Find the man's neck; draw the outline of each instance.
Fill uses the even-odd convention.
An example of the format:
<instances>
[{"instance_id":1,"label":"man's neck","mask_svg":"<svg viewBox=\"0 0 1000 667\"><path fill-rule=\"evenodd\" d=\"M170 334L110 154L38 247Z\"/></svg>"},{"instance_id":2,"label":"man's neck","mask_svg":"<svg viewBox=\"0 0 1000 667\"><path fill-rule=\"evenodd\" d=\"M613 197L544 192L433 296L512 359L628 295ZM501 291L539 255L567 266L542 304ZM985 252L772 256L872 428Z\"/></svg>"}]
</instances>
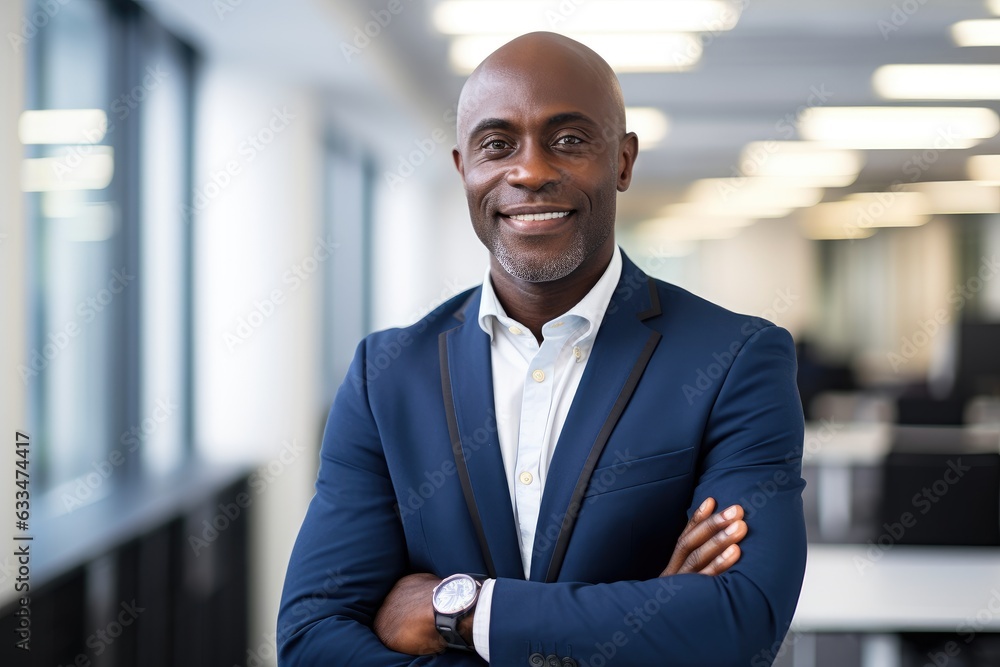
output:
<instances>
[{"instance_id":1,"label":"man's neck","mask_svg":"<svg viewBox=\"0 0 1000 667\"><path fill-rule=\"evenodd\" d=\"M506 272L496 259L491 256L491 279L497 298L508 316L528 327L538 342L542 341L542 329L543 325L568 311L581 301L593 288L610 265L615 246L612 238L573 272L561 279L543 282L529 282L518 279Z\"/></svg>"}]
</instances>

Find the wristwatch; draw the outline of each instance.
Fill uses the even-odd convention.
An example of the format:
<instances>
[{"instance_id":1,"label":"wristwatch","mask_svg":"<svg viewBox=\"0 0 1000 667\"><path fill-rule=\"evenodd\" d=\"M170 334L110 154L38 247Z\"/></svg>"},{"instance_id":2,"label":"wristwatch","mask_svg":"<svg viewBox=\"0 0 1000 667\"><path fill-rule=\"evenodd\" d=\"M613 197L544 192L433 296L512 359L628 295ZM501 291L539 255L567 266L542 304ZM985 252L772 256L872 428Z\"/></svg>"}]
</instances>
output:
<instances>
[{"instance_id":1,"label":"wristwatch","mask_svg":"<svg viewBox=\"0 0 1000 667\"><path fill-rule=\"evenodd\" d=\"M459 623L475 609L480 593L482 582L485 578L479 575L461 574L454 574L441 581L433 590L432 601L435 617L435 625L449 647L472 652L473 646L464 640L458 630Z\"/></svg>"}]
</instances>

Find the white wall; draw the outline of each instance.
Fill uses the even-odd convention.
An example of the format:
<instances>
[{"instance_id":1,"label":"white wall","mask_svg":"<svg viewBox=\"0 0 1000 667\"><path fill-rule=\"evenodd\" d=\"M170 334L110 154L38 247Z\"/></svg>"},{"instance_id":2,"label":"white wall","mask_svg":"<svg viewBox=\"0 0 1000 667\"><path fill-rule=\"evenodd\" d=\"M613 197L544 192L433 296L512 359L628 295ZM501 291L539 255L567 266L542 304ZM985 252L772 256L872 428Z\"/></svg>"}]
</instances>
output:
<instances>
[{"instance_id":1,"label":"white wall","mask_svg":"<svg viewBox=\"0 0 1000 667\"><path fill-rule=\"evenodd\" d=\"M328 408L320 399L320 356L322 263L337 260L321 244L323 133L319 105L308 91L267 82L254 72L223 63L207 62L197 87L195 122L195 190L211 199L195 202L195 399L197 451L209 461L243 461L265 466L263 489L252 489L255 522L251 527L251 650L266 647L274 631L278 601L290 550L313 488L322 421ZM257 135L259 149L247 139Z\"/></svg>"},{"instance_id":2,"label":"white wall","mask_svg":"<svg viewBox=\"0 0 1000 667\"><path fill-rule=\"evenodd\" d=\"M650 243L649 239L626 230L619 238L631 258L653 276L666 280L733 311L767 319L789 329L793 336L799 336L809 324L817 307L818 276L815 244L803 238L792 219L760 220L731 238L678 244ZM659 256L658 253L676 250L689 251L675 256Z\"/></svg>"},{"instance_id":3,"label":"white wall","mask_svg":"<svg viewBox=\"0 0 1000 667\"><path fill-rule=\"evenodd\" d=\"M454 145L454 129L443 119L437 127L425 126L411 141L401 143L395 152L390 151L378 156L379 163L373 233L373 329L409 324L457 292L481 282L488 260L488 254L473 232L461 180L453 164L451 150ZM433 136L444 138L434 142L435 149L410 172L399 164L401 158L412 163L420 162L416 143ZM393 177L401 173L408 174L401 182Z\"/></svg>"}]
</instances>

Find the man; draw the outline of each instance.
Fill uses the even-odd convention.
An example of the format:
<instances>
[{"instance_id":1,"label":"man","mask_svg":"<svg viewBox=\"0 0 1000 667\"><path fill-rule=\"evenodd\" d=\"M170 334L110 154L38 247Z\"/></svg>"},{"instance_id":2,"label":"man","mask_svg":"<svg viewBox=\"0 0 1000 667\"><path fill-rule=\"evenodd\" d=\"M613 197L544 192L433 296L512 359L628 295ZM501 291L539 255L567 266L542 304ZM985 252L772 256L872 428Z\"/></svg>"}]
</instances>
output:
<instances>
[{"instance_id":1,"label":"man","mask_svg":"<svg viewBox=\"0 0 1000 667\"><path fill-rule=\"evenodd\" d=\"M464 184L474 229L492 255L483 286L458 295L409 328L376 333L363 341L331 411L324 437L317 488L291 557L279 619L280 660L285 665L524 665L767 665L791 620L805 568L800 466L803 430L791 337L766 321L730 313L674 286L650 279L620 252L613 237L617 192L628 189L637 152L637 135L626 131L623 98L614 72L598 55L570 38L537 32L515 39L491 55L470 77L461 94L454 161Z\"/></svg>"}]
</instances>

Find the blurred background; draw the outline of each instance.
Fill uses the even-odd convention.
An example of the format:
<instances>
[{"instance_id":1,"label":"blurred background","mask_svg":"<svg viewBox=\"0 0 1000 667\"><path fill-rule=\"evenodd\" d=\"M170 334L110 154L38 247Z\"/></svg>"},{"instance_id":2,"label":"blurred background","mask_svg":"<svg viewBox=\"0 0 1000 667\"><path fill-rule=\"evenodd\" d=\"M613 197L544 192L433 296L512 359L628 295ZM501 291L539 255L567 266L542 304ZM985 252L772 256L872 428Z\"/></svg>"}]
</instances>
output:
<instances>
[{"instance_id":1,"label":"blurred background","mask_svg":"<svg viewBox=\"0 0 1000 667\"><path fill-rule=\"evenodd\" d=\"M0 5L0 285L0 411L7 448L0 495L9 506L0 551L1 663L16 665L29 627L32 665L273 666L277 602L290 549L312 491L325 414L361 336L376 329L407 323L481 279L488 257L471 230L461 184L451 162L456 101L464 76L490 51L516 34L541 28L574 36L601 52L619 73L640 151L632 188L619 197L619 243L645 271L740 312L787 326L799 343L800 389L807 418L804 463L810 560L798 614L785 644L762 651L754 665L1000 665L1000 3L995 0L536 0L34 0ZM744 503L749 515L769 497L764 485Z\"/></svg>"}]
</instances>

